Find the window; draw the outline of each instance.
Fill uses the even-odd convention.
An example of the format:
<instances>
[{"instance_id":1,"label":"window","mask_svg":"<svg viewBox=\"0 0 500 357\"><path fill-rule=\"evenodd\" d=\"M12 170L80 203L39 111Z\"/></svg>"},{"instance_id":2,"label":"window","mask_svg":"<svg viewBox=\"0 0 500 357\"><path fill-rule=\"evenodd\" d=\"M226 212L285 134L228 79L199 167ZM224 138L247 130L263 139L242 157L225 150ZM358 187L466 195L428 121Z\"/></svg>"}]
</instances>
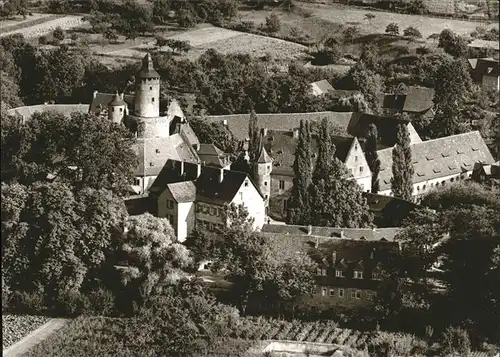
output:
<instances>
[{"instance_id":1,"label":"window","mask_svg":"<svg viewBox=\"0 0 500 357\"><path fill-rule=\"evenodd\" d=\"M265 199L267 200L268 199L268 195L265 195Z\"/></svg>"},{"instance_id":2,"label":"window","mask_svg":"<svg viewBox=\"0 0 500 357\"><path fill-rule=\"evenodd\" d=\"M172 225L173 221L174 223L174 216L170 214L167 214L166 217Z\"/></svg>"},{"instance_id":3,"label":"window","mask_svg":"<svg viewBox=\"0 0 500 357\"><path fill-rule=\"evenodd\" d=\"M361 299L361 291L359 290L353 290L352 293L352 298L359 299Z\"/></svg>"},{"instance_id":4,"label":"window","mask_svg":"<svg viewBox=\"0 0 500 357\"><path fill-rule=\"evenodd\" d=\"M134 185L139 186L141 181L139 178L135 178L134 181Z\"/></svg>"},{"instance_id":5,"label":"window","mask_svg":"<svg viewBox=\"0 0 500 357\"><path fill-rule=\"evenodd\" d=\"M280 180L279 183L279 189L281 190L285 189L285 182L282 180Z\"/></svg>"},{"instance_id":6,"label":"window","mask_svg":"<svg viewBox=\"0 0 500 357\"><path fill-rule=\"evenodd\" d=\"M363 279L363 271L355 270L354 273L354 279Z\"/></svg>"},{"instance_id":7,"label":"window","mask_svg":"<svg viewBox=\"0 0 500 357\"><path fill-rule=\"evenodd\" d=\"M450 182L454 182L454 178L452 177L450 180Z\"/></svg>"},{"instance_id":8,"label":"window","mask_svg":"<svg viewBox=\"0 0 500 357\"><path fill-rule=\"evenodd\" d=\"M168 209L172 209L174 206L174 204L172 200L167 200L167 207Z\"/></svg>"},{"instance_id":9,"label":"window","mask_svg":"<svg viewBox=\"0 0 500 357\"><path fill-rule=\"evenodd\" d=\"M426 185L424 184L422 188L424 191L426 189Z\"/></svg>"},{"instance_id":10,"label":"window","mask_svg":"<svg viewBox=\"0 0 500 357\"><path fill-rule=\"evenodd\" d=\"M243 192L238 193L240 194L240 200L243 201Z\"/></svg>"},{"instance_id":11,"label":"window","mask_svg":"<svg viewBox=\"0 0 500 357\"><path fill-rule=\"evenodd\" d=\"M358 156L355 156L355 162L359 161L358 160Z\"/></svg>"},{"instance_id":12,"label":"window","mask_svg":"<svg viewBox=\"0 0 500 357\"><path fill-rule=\"evenodd\" d=\"M341 299L342 298L344 297L344 289L339 288L338 295Z\"/></svg>"},{"instance_id":13,"label":"window","mask_svg":"<svg viewBox=\"0 0 500 357\"><path fill-rule=\"evenodd\" d=\"M209 210L209 214L211 215L215 215L216 213L215 209L212 207L210 207Z\"/></svg>"},{"instance_id":14,"label":"window","mask_svg":"<svg viewBox=\"0 0 500 357\"><path fill-rule=\"evenodd\" d=\"M317 275L322 276L326 276L327 274L326 269L318 268L317 271Z\"/></svg>"},{"instance_id":15,"label":"window","mask_svg":"<svg viewBox=\"0 0 500 357\"><path fill-rule=\"evenodd\" d=\"M153 96L152 100L153 104L155 102L155 98Z\"/></svg>"},{"instance_id":16,"label":"window","mask_svg":"<svg viewBox=\"0 0 500 357\"><path fill-rule=\"evenodd\" d=\"M351 292L351 298L356 298L356 292L357 291L353 290Z\"/></svg>"},{"instance_id":17,"label":"window","mask_svg":"<svg viewBox=\"0 0 500 357\"><path fill-rule=\"evenodd\" d=\"M372 279L375 280L380 280L380 276L378 272L377 271L373 271L372 274Z\"/></svg>"},{"instance_id":18,"label":"window","mask_svg":"<svg viewBox=\"0 0 500 357\"><path fill-rule=\"evenodd\" d=\"M112 110L113 113L115 108L114 107L111 108Z\"/></svg>"},{"instance_id":19,"label":"window","mask_svg":"<svg viewBox=\"0 0 500 357\"><path fill-rule=\"evenodd\" d=\"M267 186L268 184L268 182L266 181L264 181L264 186Z\"/></svg>"},{"instance_id":20,"label":"window","mask_svg":"<svg viewBox=\"0 0 500 357\"><path fill-rule=\"evenodd\" d=\"M160 152L160 150L158 149L156 149L156 153L159 154Z\"/></svg>"},{"instance_id":21,"label":"window","mask_svg":"<svg viewBox=\"0 0 500 357\"><path fill-rule=\"evenodd\" d=\"M335 272L335 276L338 277L344 277L344 271L340 269L336 269Z\"/></svg>"},{"instance_id":22,"label":"window","mask_svg":"<svg viewBox=\"0 0 500 357\"><path fill-rule=\"evenodd\" d=\"M271 170L271 165L267 165L267 172L269 173Z\"/></svg>"},{"instance_id":23,"label":"window","mask_svg":"<svg viewBox=\"0 0 500 357\"><path fill-rule=\"evenodd\" d=\"M330 289L330 296L335 296L335 290L334 289Z\"/></svg>"},{"instance_id":24,"label":"window","mask_svg":"<svg viewBox=\"0 0 500 357\"><path fill-rule=\"evenodd\" d=\"M245 187L248 187L248 183L249 185L248 181L245 181L244 184Z\"/></svg>"},{"instance_id":25,"label":"window","mask_svg":"<svg viewBox=\"0 0 500 357\"><path fill-rule=\"evenodd\" d=\"M326 296L327 294L327 289L326 288L322 288L322 292L321 290L322 296Z\"/></svg>"},{"instance_id":26,"label":"window","mask_svg":"<svg viewBox=\"0 0 500 357\"><path fill-rule=\"evenodd\" d=\"M120 113L124 112L123 111L123 108L120 108Z\"/></svg>"},{"instance_id":27,"label":"window","mask_svg":"<svg viewBox=\"0 0 500 357\"><path fill-rule=\"evenodd\" d=\"M364 172L363 171L363 167L361 165L359 168L360 173Z\"/></svg>"},{"instance_id":28,"label":"window","mask_svg":"<svg viewBox=\"0 0 500 357\"><path fill-rule=\"evenodd\" d=\"M150 90L152 90L153 89L150 85Z\"/></svg>"},{"instance_id":29,"label":"window","mask_svg":"<svg viewBox=\"0 0 500 357\"><path fill-rule=\"evenodd\" d=\"M416 187L418 192L420 190L420 186L419 186Z\"/></svg>"}]
</instances>

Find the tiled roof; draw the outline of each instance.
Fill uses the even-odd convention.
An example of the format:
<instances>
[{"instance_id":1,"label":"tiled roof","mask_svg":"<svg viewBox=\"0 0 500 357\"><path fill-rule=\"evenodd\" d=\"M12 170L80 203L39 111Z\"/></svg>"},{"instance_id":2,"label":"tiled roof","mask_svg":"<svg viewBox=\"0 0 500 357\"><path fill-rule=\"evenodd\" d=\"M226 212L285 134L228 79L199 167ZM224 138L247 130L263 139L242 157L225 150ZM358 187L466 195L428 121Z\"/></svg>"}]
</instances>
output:
<instances>
[{"instance_id":1,"label":"tiled roof","mask_svg":"<svg viewBox=\"0 0 500 357\"><path fill-rule=\"evenodd\" d=\"M483 139L478 131L476 131L430 140L415 144L411 146L414 171L413 184L429 180L473 170L474 163L479 162L488 164L495 162ZM381 163L381 170L379 175L380 187L381 191L389 189L391 185L390 181L392 176L392 148L377 151Z\"/></svg>"},{"instance_id":2,"label":"tiled roof","mask_svg":"<svg viewBox=\"0 0 500 357\"><path fill-rule=\"evenodd\" d=\"M311 226L311 236L319 237L340 239L343 231L345 239L368 241L394 241L395 234L402 229L397 227L391 228L378 228L374 229L368 228L347 228L325 227L321 227ZM262 232L273 233L296 235L307 235L308 231L308 226L284 225L265 224L262 228Z\"/></svg>"},{"instance_id":3,"label":"tiled roof","mask_svg":"<svg viewBox=\"0 0 500 357\"><path fill-rule=\"evenodd\" d=\"M406 94L399 95L393 94L382 94L378 96L379 101L382 108L393 109L395 110L413 113L421 113L426 111L433 107L433 100L435 92L433 88L409 86Z\"/></svg>"},{"instance_id":4,"label":"tiled roof","mask_svg":"<svg viewBox=\"0 0 500 357\"><path fill-rule=\"evenodd\" d=\"M139 163L136 174L142 176L156 176L162 169L167 160L170 159L196 163L198 160L196 153L192 147L185 142L179 134L175 134L165 138L138 138L136 146L139 159Z\"/></svg>"},{"instance_id":5,"label":"tiled roof","mask_svg":"<svg viewBox=\"0 0 500 357\"><path fill-rule=\"evenodd\" d=\"M219 179L222 169L205 166L201 166L201 175L197 177L198 164L186 163L183 164L184 174L180 175L181 169L181 162L174 160L168 160L149 190L153 194L160 194L169 184L181 182L193 181L196 188L196 200L199 201L223 205L223 204L231 202L241 186L246 179L259 191L247 173L231 170L223 170L223 178L221 182Z\"/></svg>"},{"instance_id":6,"label":"tiled roof","mask_svg":"<svg viewBox=\"0 0 500 357\"><path fill-rule=\"evenodd\" d=\"M269 156L265 147L263 147L260 153L260 155L257 161L257 163L272 163L272 159Z\"/></svg>"},{"instance_id":7,"label":"tiled roof","mask_svg":"<svg viewBox=\"0 0 500 357\"><path fill-rule=\"evenodd\" d=\"M200 144L197 153L200 160L205 165L210 166L221 167L225 167L229 165L228 158L223 151L213 144Z\"/></svg>"},{"instance_id":8,"label":"tiled roof","mask_svg":"<svg viewBox=\"0 0 500 357\"><path fill-rule=\"evenodd\" d=\"M167 109L167 115L172 118L176 116L180 118L185 118L185 116L181 108L179 103L176 99L172 99L169 104L168 108Z\"/></svg>"},{"instance_id":9,"label":"tiled roof","mask_svg":"<svg viewBox=\"0 0 500 357\"><path fill-rule=\"evenodd\" d=\"M498 41L491 41L479 39L475 39L474 41L467 45L470 47L481 48L489 48L494 49L498 51L500 47Z\"/></svg>"},{"instance_id":10,"label":"tiled roof","mask_svg":"<svg viewBox=\"0 0 500 357\"><path fill-rule=\"evenodd\" d=\"M194 132L188 122L178 117L172 117L168 116L171 118L170 129L170 134L180 134L187 143L192 146L197 146L200 144L199 140Z\"/></svg>"},{"instance_id":11,"label":"tiled roof","mask_svg":"<svg viewBox=\"0 0 500 357\"><path fill-rule=\"evenodd\" d=\"M293 135L291 131L268 130L266 134L263 138L264 147L273 160L273 173L280 175L293 175L293 164L295 157L295 151L298 144L298 139L293 137ZM352 137L332 136L332 140L336 148L335 156L344 163L354 138ZM312 137L312 152L315 158L318 153L318 144L316 138ZM314 157L312 161L316 161Z\"/></svg>"},{"instance_id":12,"label":"tiled roof","mask_svg":"<svg viewBox=\"0 0 500 357\"><path fill-rule=\"evenodd\" d=\"M195 184L191 181L186 181L184 182L180 182L168 184L167 187L171 193L176 202L180 203L187 202L194 202L196 198L196 189Z\"/></svg>"},{"instance_id":13,"label":"tiled roof","mask_svg":"<svg viewBox=\"0 0 500 357\"><path fill-rule=\"evenodd\" d=\"M312 90L314 95L321 95L334 90L333 86L332 86L326 79L311 83Z\"/></svg>"},{"instance_id":14,"label":"tiled roof","mask_svg":"<svg viewBox=\"0 0 500 357\"><path fill-rule=\"evenodd\" d=\"M108 104L110 106L121 106L126 105L126 104L119 94L117 93L116 93L113 98Z\"/></svg>"},{"instance_id":15,"label":"tiled roof","mask_svg":"<svg viewBox=\"0 0 500 357\"><path fill-rule=\"evenodd\" d=\"M259 128L266 128L272 130L291 130L300 127L300 120L308 120L320 122L323 118L327 118L329 122L335 123L339 127L347 129L353 112L333 112L328 111L324 112L296 113L258 114L257 115ZM210 122L217 122L222 123L226 120L229 129L231 130L237 140L245 140L248 136L248 132L249 114L235 114L231 115L207 116L204 119Z\"/></svg>"},{"instance_id":16,"label":"tiled roof","mask_svg":"<svg viewBox=\"0 0 500 357\"><path fill-rule=\"evenodd\" d=\"M371 279L371 273L378 266L382 266L390 261L390 257L398 251L398 244L393 242L352 240L327 237L315 237L302 234L288 234L263 232L263 236L269 240L272 251L278 259L293 259L305 253L322 268L327 270L327 276L316 276L317 284L324 286L333 286L375 289L379 282ZM353 270L362 268L364 275L363 279L353 279ZM345 278L336 278L334 268L343 268Z\"/></svg>"},{"instance_id":17,"label":"tiled roof","mask_svg":"<svg viewBox=\"0 0 500 357\"><path fill-rule=\"evenodd\" d=\"M154 68L152 59L150 54L148 52L142 60L142 66L138 74L138 78L142 78L146 79L153 78L160 78L160 76L156 70Z\"/></svg>"},{"instance_id":18,"label":"tiled roof","mask_svg":"<svg viewBox=\"0 0 500 357\"><path fill-rule=\"evenodd\" d=\"M477 63L474 70L474 75L477 79L481 79L479 78L484 75L493 76L499 76L499 70L500 64L499 66L500 61L490 58L480 58L482 59L477 59Z\"/></svg>"},{"instance_id":19,"label":"tiled roof","mask_svg":"<svg viewBox=\"0 0 500 357\"><path fill-rule=\"evenodd\" d=\"M406 99L404 103L403 111L408 112L420 113L428 110L433 107L434 103L433 102L435 92L433 88L422 87L418 87L410 86L407 90Z\"/></svg>"},{"instance_id":20,"label":"tiled roof","mask_svg":"<svg viewBox=\"0 0 500 357\"><path fill-rule=\"evenodd\" d=\"M114 99L115 94L111 93L96 93L94 98L93 98L88 111L95 114L99 112L99 111L103 109L107 109L108 104ZM134 95L123 95L123 99L127 104L130 109L133 105L135 99Z\"/></svg>"},{"instance_id":21,"label":"tiled roof","mask_svg":"<svg viewBox=\"0 0 500 357\"><path fill-rule=\"evenodd\" d=\"M53 111L62 114L69 117L72 112L84 113L88 113L89 109L89 105L85 104L42 104L40 105L36 105L19 107L7 110L7 115L18 115L23 116L28 119L36 112L40 112L41 113L49 111Z\"/></svg>"}]
</instances>

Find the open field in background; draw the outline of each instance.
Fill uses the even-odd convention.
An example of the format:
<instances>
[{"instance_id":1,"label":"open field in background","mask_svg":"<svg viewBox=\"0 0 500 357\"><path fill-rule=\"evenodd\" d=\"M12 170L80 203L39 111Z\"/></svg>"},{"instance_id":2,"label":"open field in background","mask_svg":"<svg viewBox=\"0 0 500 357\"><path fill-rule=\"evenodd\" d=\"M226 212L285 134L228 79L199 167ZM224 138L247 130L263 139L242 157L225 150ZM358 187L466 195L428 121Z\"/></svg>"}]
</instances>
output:
<instances>
[{"instance_id":1,"label":"open field in background","mask_svg":"<svg viewBox=\"0 0 500 357\"><path fill-rule=\"evenodd\" d=\"M0 33L13 31L19 28L28 27L32 26L38 23L42 23L55 18L61 17L63 15L58 15L37 13L33 13L32 16L28 16L24 20L22 16L17 16L11 19L4 19L0 20Z\"/></svg>"},{"instance_id":2,"label":"open field in background","mask_svg":"<svg viewBox=\"0 0 500 357\"><path fill-rule=\"evenodd\" d=\"M17 33L21 33L26 39L34 38L49 34L58 26L65 30L80 26L83 24L82 16L74 15L60 16L58 15L38 16L42 14L34 14L35 18L29 17L25 20L21 20L22 22L13 23L9 26L5 26L1 23L0 37Z\"/></svg>"}]
</instances>

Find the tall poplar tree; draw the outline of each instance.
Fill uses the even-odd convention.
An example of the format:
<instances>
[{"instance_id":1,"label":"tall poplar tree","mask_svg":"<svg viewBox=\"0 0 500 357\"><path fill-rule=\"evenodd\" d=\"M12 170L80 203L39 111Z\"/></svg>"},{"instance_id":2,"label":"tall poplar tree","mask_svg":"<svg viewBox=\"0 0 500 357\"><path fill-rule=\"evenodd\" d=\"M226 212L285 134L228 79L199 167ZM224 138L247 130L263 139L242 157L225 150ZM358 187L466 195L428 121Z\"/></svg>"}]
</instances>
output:
<instances>
[{"instance_id":1,"label":"tall poplar tree","mask_svg":"<svg viewBox=\"0 0 500 357\"><path fill-rule=\"evenodd\" d=\"M309 221L310 211L310 205L308 197L308 190L312 180L312 164L311 141L311 135L308 121L301 121L300 124L299 135L297 147L295 153L295 158L293 166L294 172L293 186L292 189L291 196L288 202L287 219L287 224L302 224L305 222Z\"/></svg>"},{"instance_id":2,"label":"tall poplar tree","mask_svg":"<svg viewBox=\"0 0 500 357\"><path fill-rule=\"evenodd\" d=\"M375 124L370 124L368 129L368 133L366 141L365 152L365 156L370 169L372 173L371 192L376 194L379 190L380 185L378 176L380 172L380 168L381 164L379 158L378 159L377 146L378 132Z\"/></svg>"},{"instance_id":3,"label":"tall poplar tree","mask_svg":"<svg viewBox=\"0 0 500 357\"><path fill-rule=\"evenodd\" d=\"M347 170L342 163L334 155L334 147L331 140L329 123L325 119L321 125L318 141L319 147L317 161L309 191L310 193L310 204L311 214L308 222L303 223L323 226L340 227L349 227L353 228L370 226L372 220L372 216L369 211L365 198L363 196L357 183L353 178L348 176Z\"/></svg>"},{"instance_id":4,"label":"tall poplar tree","mask_svg":"<svg viewBox=\"0 0 500 357\"><path fill-rule=\"evenodd\" d=\"M331 166L334 152L333 147L328 120L324 118L321 123L319 130L318 137L318 156L312 178L313 182L317 182L321 179L326 179L331 168L329 167Z\"/></svg>"},{"instance_id":5,"label":"tall poplar tree","mask_svg":"<svg viewBox=\"0 0 500 357\"><path fill-rule=\"evenodd\" d=\"M257 115L253 109L250 114L249 125L249 149L248 149L250 157L252 161L257 159L259 148L259 144L260 138L259 131Z\"/></svg>"},{"instance_id":6,"label":"tall poplar tree","mask_svg":"<svg viewBox=\"0 0 500 357\"><path fill-rule=\"evenodd\" d=\"M392 152L392 169L391 188L394 197L398 197L410 201L412 200L413 184L413 179L414 169L412 163L412 156L410 144L411 142L406 122L398 125L398 128L396 142Z\"/></svg>"}]
</instances>

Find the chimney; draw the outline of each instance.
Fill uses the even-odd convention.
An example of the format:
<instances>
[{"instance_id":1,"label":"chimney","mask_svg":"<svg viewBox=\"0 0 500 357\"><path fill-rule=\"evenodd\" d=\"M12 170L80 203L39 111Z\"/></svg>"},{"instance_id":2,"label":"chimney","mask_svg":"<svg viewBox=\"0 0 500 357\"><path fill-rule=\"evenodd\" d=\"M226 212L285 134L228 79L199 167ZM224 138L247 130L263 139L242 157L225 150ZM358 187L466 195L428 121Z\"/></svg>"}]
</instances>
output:
<instances>
[{"instance_id":1,"label":"chimney","mask_svg":"<svg viewBox=\"0 0 500 357\"><path fill-rule=\"evenodd\" d=\"M294 129L293 128L292 133L293 138L297 139L299 136L299 131L298 129Z\"/></svg>"},{"instance_id":2,"label":"chimney","mask_svg":"<svg viewBox=\"0 0 500 357\"><path fill-rule=\"evenodd\" d=\"M344 230L341 230L340 234L340 238L342 239L345 238Z\"/></svg>"},{"instance_id":3,"label":"chimney","mask_svg":"<svg viewBox=\"0 0 500 357\"><path fill-rule=\"evenodd\" d=\"M180 175L183 176L184 174L184 163L182 160L180 163Z\"/></svg>"},{"instance_id":4,"label":"chimney","mask_svg":"<svg viewBox=\"0 0 500 357\"><path fill-rule=\"evenodd\" d=\"M224 170L225 169L221 168L219 170L219 183L222 183L224 176Z\"/></svg>"},{"instance_id":5,"label":"chimney","mask_svg":"<svg viewBox=\"0 0 500 357\"><path fill-rule=\"evenodd\" d=\"M198 163L197 166L197 176L195 177L199 178L201 174L202 168L202 167L201 163Z\"/></svg>"},{"instance_id":6,"label":"chimney","mask_svg":"<svg viewBox=\"0 0 500 357\"><path fill-rule=\"evenodd\" d=\"M308 235L311 235L312 233L312 225L308 225Z\"/></svg>"},{"instance_id":7,"label":"chimney","mask_svg":"<svg viewBox=\"0 0 500 357\"><path fill-rule=\"evenodd\" d=\"M124 94L123 91L120 95L121 100L124 100Z\"/></svg>"},{"instance_id":8,"label":"chimney","mask_svg":"<svg viewBox=\"0 0 500 357\"><path fill-rule=\"evenodd\" d=\"M337 259L337 255L336 250L333 250L331 254L332 262L334 264L335 264Z\"/></svg>"},{"instance_id":9,"label":"chimney","mask_svg":"<svg viewBox=\"0 0 500 357\"><path fill-rule=\"evenodd\" d=\"M99 91L95 90L93 92L93 98L95 99L97 96L98 92Z\"/></svg>"}]
</instances>

